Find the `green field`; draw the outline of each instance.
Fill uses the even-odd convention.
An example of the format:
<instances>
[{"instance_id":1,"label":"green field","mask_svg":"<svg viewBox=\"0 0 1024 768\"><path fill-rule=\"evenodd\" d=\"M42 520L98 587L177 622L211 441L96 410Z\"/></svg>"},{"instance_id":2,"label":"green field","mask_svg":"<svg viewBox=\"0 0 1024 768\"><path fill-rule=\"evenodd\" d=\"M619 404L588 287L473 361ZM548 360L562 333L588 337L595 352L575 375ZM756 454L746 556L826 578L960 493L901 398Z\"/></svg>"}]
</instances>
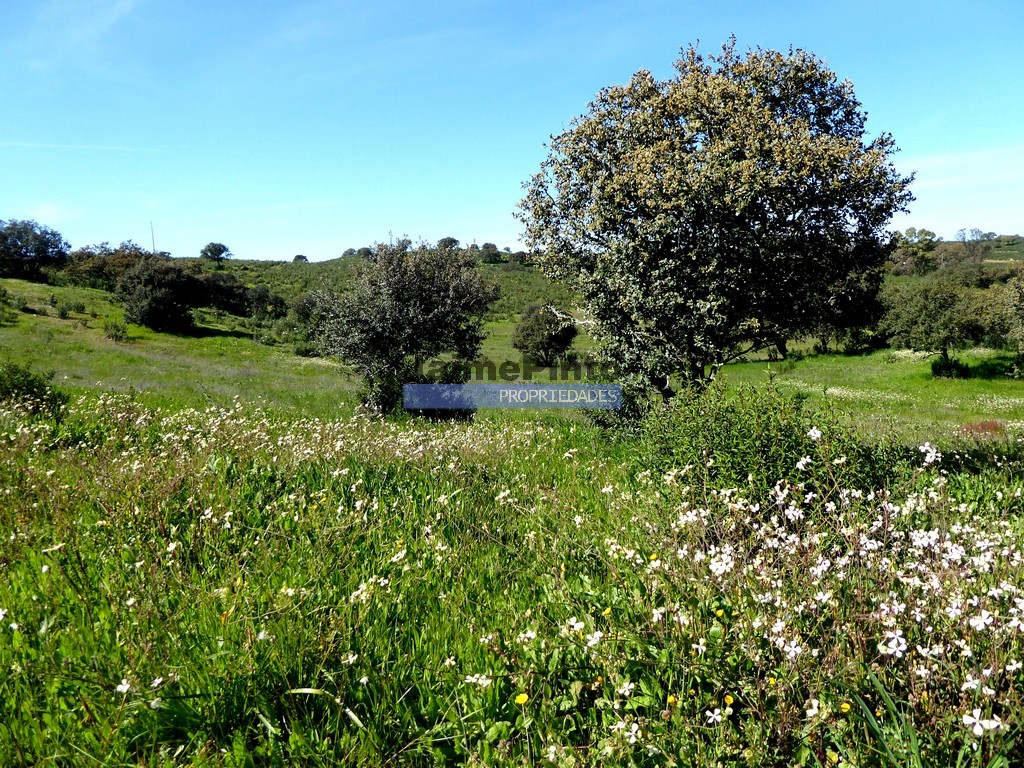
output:
<instances>
[{"instance_id":1,"label":"green field","mask_svg":"<svg viewBox=\"0 0 1024 768\"><path fill-rule=\"evenodd\" d=\"M205 313L206 321L193 336L174 337L131 325L129 343L118 344L105 338L103 321L123 315L106 292L91 289L49 286L15 280L0 280L11 295L24 297L32 313L17 313L14 320L0 327L0 356L56 373L56 381L76 392L136 391L143 402L153 405L229 405L235 398L276 412L331 417L347 411L355 404L358 384L340 365L329 360L296 356L289 345L257 344L244 319ZM815 402L848 414L867 431L877 434L894 429L911 441L949 442L965 427L991 421L996 432L1018 435L1024 428L1024 383L1004 375L1014 364L1009 356L985 350L973 350L961 355L978 375L966 380L935 379L931 375L928 357L892 349L862 356L814 355L773 362L761 354L723 368L720 378L728 384L764 385L770 378L783 390L802 393ZM549 286L534 270L508 270L498 265L488 267L505 295L524 305L531 290L568 308L573 300ZM481 355L493 361L521 361L511 343L517 317L506 307L489 319ZM48 301L51 294L59 302L80 301L87 311L58 320ZM582 355L595 348L584 329L574 347ZM278 264L277 269L303 272L320 265ZM274 265L251 269L266 277ZM252 263L233 265L244 272Z\"/></svg>"},{"instance_id":2,"label":"green field","mask_svg":"<svg viewBox=\"0 0 1024 768\"><path fill-rule=\"evenodd\" d=\"M0 326L0 357L54 372L54 383L72 396L64 411L33 413L31 403L8 399L0 414L0 765L248 766L320 765L791 766L1012 766L1024 761L1020 714L1024 709L1024 446L1024 384L1001 374L1012 362L984 349L964 355L976 376L963 381L932 380L927 358L897 351L747 360L723 368L720 387L683 395L630 430L604 430L580 414L481 411L473 421L373 420L357 414L358 385L337 362L295 356L288 345L256 343L257 328L242 318L207 313L195 335L176 337L130 326L127 343L107 340L103 324L122 315L104 292L3 280L0 284L25 307ZM513 316L501 312L490 320L484 355L512 360ZM54 305L81 301L85 310L57 318ZM537 276L516 276L523 293Z\"/></svg>"}]
</instances>

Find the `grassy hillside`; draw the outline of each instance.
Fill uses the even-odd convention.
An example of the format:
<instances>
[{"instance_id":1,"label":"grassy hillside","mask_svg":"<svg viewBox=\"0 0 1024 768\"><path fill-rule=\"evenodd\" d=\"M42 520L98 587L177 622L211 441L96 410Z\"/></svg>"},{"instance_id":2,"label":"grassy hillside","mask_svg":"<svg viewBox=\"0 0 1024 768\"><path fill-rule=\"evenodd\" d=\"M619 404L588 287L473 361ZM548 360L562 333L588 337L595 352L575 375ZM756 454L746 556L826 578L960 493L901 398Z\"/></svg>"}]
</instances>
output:
<instances>
[{"instance_id":1,"label":"grassy hillside","mask_svg":"<svg viewBox=\"0 0 1024 768\"><path fill-rule=\"evenodd\" d=\"M254 341L255 330L247 319L206 312L195 335L176 337L130 326L128 343L118 344L106 338L103 328L107 319L123 319L120 308L105 291L0 280L11 295L28 305L0 330L0 355L56 372L58 382L79 392L135 389L145 402L156 405L208 403L226 407L234 398L295 414L330 416L353 404L358 385L333 361L295 356L290 345L268 346ZM771 363L761 355L726 367L721 374L726 383L764 385L770 377L782 388L849 414L860 425L877 434L894 427L909 441L951 440L964 430L998 436L1019 433L1024 429L1024 383L994 374L1010 370L1012 359L978 349L965 356L978 375L968 381L933 379L927 358L892 350L859 357L810 355L802 359ZM482 355L496 361L521 359L511 345L518 309L537 296L569 308L573 298L532 269L483 264L486 275L500 284L503 294L489 320ZM322 281L339 289L352 276L353 258L317 264L250 262L228 263L247 282L266 285L276 292L302 292ZM66 319L57 318L55 305L81 304L85 312L71 312ZM576 350L584 352L594 346L584 332L576 341Z\"/></svg>"},{"instance_id":2,"label":"grassy hillside","mask_svg":"<svg viewBox=\"0 0 1024 768\"><path fill-rule=\"evenodd\" d=\"M234 399L296 414L332 416L352 409L355 385L332 361L295 356L290 349L260 345L229 316L224 323L200 326L194 335L180 336L156 333L140 326L129 325L129 342L118 344L106 338L103 328L106 319L123 320L123 313L105 292L80 288L55 287L14 280L0 280L11 295L25 299L29 312L19 312L12 323L0 327L0 356L43 370L54 370L57 383L73 392L120 391L135 390L146 404L170 406L229 406ZM53 295L57 303L84 302L86 313L71 313L66 319L59 319L49 301Z\"/></svg>"},{"instance_id":3,"label":"grassy hillside","mask_svg":"<svg viewBox=\"0 0 1024 768\"><path fill-rule=\"evenodd\" d=\"M337 365L256 342L247 320L206 312L195 335L171 336L131 326L125 343L108 340L103 324L123 314L103 291L0 280L22 309L0 326L0 356L55 371L57 383L78 395L58 419L6 402L0 408L0 765L196 766L477 765L631 766L1022 765L1024 537L1024 383L984 375L1010 362L982 349L965 356L980 377L964 381L933 380L926 359L898 352L739 362L723 370L724 386L658 411L634 432L608 433L576 414L489 411L470 422L371 421L354 414L355 385ZM515 298L488 323L487 356L513 360L514 303L541 289L535 273L489 267ZM250 280L301 290L317 264L255 267ZM326 266L343 285L348 264Z\"/></svg>"},{"instance_id":4,"label":"grassy hillside","mask_svg":"<svg viewBox=\"0 0 1024 768\"><path fill-rule=\"evenodd\" d=\"M1016 236L1000 236L993 244L992 248L987 257L988 261L996 262L1017 261L1024 261L1024 237Z\"/></svg>"}]
</instances>

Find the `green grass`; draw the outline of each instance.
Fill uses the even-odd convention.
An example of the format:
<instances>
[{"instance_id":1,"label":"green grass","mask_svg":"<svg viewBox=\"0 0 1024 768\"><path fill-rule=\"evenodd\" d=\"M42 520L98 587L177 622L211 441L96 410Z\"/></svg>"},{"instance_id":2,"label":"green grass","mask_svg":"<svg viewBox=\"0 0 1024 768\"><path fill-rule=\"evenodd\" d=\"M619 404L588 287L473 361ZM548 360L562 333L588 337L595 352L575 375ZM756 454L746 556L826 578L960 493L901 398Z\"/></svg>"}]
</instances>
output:
<instances>
[{"instance_id":1,"label":"green grass","mask_svg":"<svg viewBox=\"0 0 1024 768\"><path fill-rule=\"evenodd\" d=\"M997 239L987 257L986 261L999 262L1008 262L1024 260L1024 237L1005 236Z\"/></svg>"},{"instance_id":2,"label":"green grass","mask_svg":"<svg viewBox=\"0 0 1024 768\"><path fill-rule=\"evenodd\" d=\"M91 289L53 287L13 280L0 281L12 295L25 297L35 314L20 313L15 323L0 327L0 355L39 370L55 370L57 383L74 392L119 391L135 390L147 404L167 406L201 404L228 407L235 398L285 412L326 416L347 412L353 406L356 385L337 364L327 360L297 357L287 348L255 344L250 334L238 327L201 327L191 336L160 334L138 326L129 325L129 342L121 345L106 338L103 329L104 319L123 319L123 313L104 292ZM37 313L52 310L46 302L51 293L60 300L83 301L98 317L72 314L67 320ZM237 325L237 319L226 318L231 326Z\"/></svg>"},{"instance_id":3,"label":"green grass","mask_svg":"<svg viewBox=\"0 0 1024 768\"><path fill-rule=\"evenodd\" d=\"M585 766L905 764L914 753L922 764L983 766L1024 759L1016 743L1024 701L1024 636L1012 624L1024 586L1019 457L976 474L938 471L948 459L919 454L890 467L828 415L791 409L783 397L744 400L730 430L706 422L716 453L711 464L692 428L704 411L681 408L639 435L615 437L582 423L487 420L465 424L279 418L247 408L154 411L124 396L101 395L76 403L59 423L0 407L0 765L538 765ZM775 446L783 483L733 485L715 468L759 461L755 444ZM854 484L866 465L886 467L884 482L864 488ZM975 738L962 717L975 709L991 727ZM691 403L721 413L734 406L722 399ZM914 651L942 647L931 658Z\"/></svg>"},{"instance_id":4,"label":"green grass","mask_svg":"<svg viewBox=\"0 0 1024 768\"><path fill-rule=\"evenodd\" d=\"M104 291L42 285L14 280L0 280L12 296L24 296L32 310L50 315L17 313L14 321L0 327L0 355L42 370L54 369L58 381L78 392L134 389L142 393L142 401L155 405L206 403L227 406L234 398L291 413L328 416L342 412L352 404L359 385L332 361L294 356L289 345L269 346L255 343L245 319L205 314L206 324L193 336L174 337L131 325L129 344L117 344L105 338L102 325L106 318L121 319L122 311ZM947 441L966 426L992 422L997 433L1019 434L1024 428L1024 383L1004 377L984 378L987 370L1010 367L1010 358L980 349L961 355L980 376L965 380L933 379L928 359L897 351L883 351L864 356L816 355L772 363L762 354L724 368L720 376L726 383L764 385L770 377L784 390L803 393L814 401L847 413L861 428L880 435L893 428L909 443ZM517 318L504 315L487 323L482 356L492 360L519 362L521 357L511 344ZM47 302L52 293L58 302L81 301L88 312L59 320ZM497 265L489 267L496 275L518 275L524 291L538 275ZM573 347L581 356L594 349L594 342L583 332ZM275 269L301 271L316 264L278 264ZM807 345L793 344L792 349L807 354Z\"/></svg>"},{"instance_id":5,"label":"green grass","mask_svg":"<svg viewBox=\"0 0 1024 768\"><path fill-rule=\"evenodd\" d=\"M981 376L964 380L936 379L931 376L929 357L898 350L884 350L865 356L811 355L798 360L771 362L765 357L727 366L721 374L726 383L764 385L770 378L783 390L802 393L818 404L827 404L850 415L858 425L879 435L893 428L909 442L926 440L947 442L966 425L994 421L1009 433L1024 433L1024 382L1003 377L982 379L988 369L1010 367L1012 360L1009 356L985 350L975 350L959 355Z\"/></svg>"},{"instance_id":6,"label":"green grass","mask_svg":"<svg viewBox=\"0 0 1024 768\"><path fill-rule=\"evenodd\" d=\"M256 343L242 319L210 315L195 336L174 337L131 326L126 345L105 339L102 321L122 315L105 293L3 280L0 284L33 309L0 328L0 354L55 375L76 397L59 419L31 414L15 402L0 408L0 765L368 765L1012 765L1024 760L1019 740L1024 699L1022 443L1024 384L1008 379L933 380L926 359L892 351L857 357L812 356L776 363L758 358L724 368L723 387L678 399L631 433L604 432L576 413L482 412L472 422L370 421L354 416L355 386L335 364ZM519 360L510 346L514 320L491 321L484 353L496 360ZM88 310L63 320L48 314L50 294ZM1001 362L991 352L964 355L978 372ZM956 436L960 426L983 422L972 437ZM977 709L981 735L964 724Z\"/></svg>"}]
</instances>

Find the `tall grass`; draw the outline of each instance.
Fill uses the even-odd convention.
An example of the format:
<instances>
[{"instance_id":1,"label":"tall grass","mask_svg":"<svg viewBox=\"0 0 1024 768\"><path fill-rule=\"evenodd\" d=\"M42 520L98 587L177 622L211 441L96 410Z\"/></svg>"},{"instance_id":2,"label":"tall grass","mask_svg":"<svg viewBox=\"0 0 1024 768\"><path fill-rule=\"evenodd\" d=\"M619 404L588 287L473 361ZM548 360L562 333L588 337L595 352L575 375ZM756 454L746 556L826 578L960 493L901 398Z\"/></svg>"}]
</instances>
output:
<instances>
[{"instance_id":1,"label":"tall grass","mask_svg":"<svg viewBox=\"0 0 1024 768\"><path fill-rule=\"evenodd\" d=\"M388 423L353 418L283 420L242 405L162 412L116 394L71 403L60 422L8 408L0 413L0 765L550 764L555 765L904 765L914 754L926 765L1018 763L1023 654L1020 460L1011 453L975 471L944 469L951 458L928 446L899 454L862 444L838 422L784 401L695 400L654 417L640 436L614 438L581 422ZM707 409L703 433L686 409Z\"/></svg>"}]
</instances>

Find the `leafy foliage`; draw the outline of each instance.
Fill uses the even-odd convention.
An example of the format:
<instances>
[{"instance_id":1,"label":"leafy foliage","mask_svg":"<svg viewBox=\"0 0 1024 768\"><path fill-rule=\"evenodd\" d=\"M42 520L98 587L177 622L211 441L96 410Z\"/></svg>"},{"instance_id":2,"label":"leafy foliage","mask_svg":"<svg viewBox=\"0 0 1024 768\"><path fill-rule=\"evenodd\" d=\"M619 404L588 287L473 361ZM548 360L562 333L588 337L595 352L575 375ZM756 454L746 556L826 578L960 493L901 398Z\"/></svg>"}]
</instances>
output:
<instances>
[{"instance_id":1,"label":"leafy foliage","mask_svg":"<svg viewBox=\"0 0 1024 768\"><path fill-rule=\"evenodd\" d=\"M472 361L478 353L483 336L483 320L488 307L497 295L495 289L481 278L465 251L445 248L413 247L408 239L393 244L377 246L347 292L339 297L324 293L319 294L319 343L323 354L336 355L353 365L367 386L366 404L378 413L391 411L400 403L402 383L412 383L425 360L450 353L457 361Z\"/></svg>"},{"instance_id":2,"label":"leafy foliage","mask_svg":"<svg viewBox=\"0 0 1024 768\"><path fill-rule=\"evenodd\" d=\"M69 246L58 232L28 219L23 221L0 221L0 277L12 277L39 281L51 270L58 269L64 265L68 257Z\"/></svg>"},{"instance_id":3,"label":"leafy foliage","mask_svg":"<svg viewBox=\"0 0 1024 768\"><path fill-rule=\"evenodd\" d=\"M947 361L951 350L962 348L979 338L983 329L972 310L972 298L967 289L949 280L937 278L894 284L887 287L882 297L888 311L881 325L882 331L888 336L892 344L917 351L938 354Z\"/></svg>"},{"instance_id":4,"label":"leafy foliage","mask_svg":"<svg viewBox=\"0 0 1024 768\"><path fill-rule=\"evenodd\" d=\"M41 413L56 417L69 400L68 394L52 386L53 372L43 374L32 372L31 367L6 360L0 363L0 403L13 404L26 409L29 413L36 414Z\"/></svg>"},{"instance_id":5,"label":"leafy foliage","mask_svg":"<svg viewBox=\"0 0 1024 768\"><path fill-rule=\"evenodd\" d=\"M72 252L62 274L62 282L112 291L116 290L117 283L124 274L141 262L156 256L132 241L125 241L115 248L110 247L107 243L79 248ZM169 258L169 254L164 253L156 255L163 258Z\"/></svg>"},{"instance_id":6,"label":"leafy foliage","mask_svg":"<svg viewBox=\"0 0 1024 768\"><path fill-rule=\"evenodd\" d=\"M896 248L892 258L894 270L900 274L912 274L920 276L935 270L938 266L935 255L935 248L943 239L929 230L910 227L903 233L896 233Z\"/></svg>"},{"instance_id":7,"label":"leafy foliage","mask_svg":"<svg viewBox=\"0 0 1024 768\"><path fill-rule=\"evenodd\" d=\"M554 365L559 359L564 359L578 333L575 323L549 304L535 303L527 308L513 335L512 346L534 363L545 367Z\"/></svg>"},{"instance_id":8,"label":"leafy foliage","mask_svg":"<svg viewBox=\"0 0 1024 768\"><path fill-rule=\"evenodd\" d=\"M232 255L228 247L222 243L212 242L204 246L200 253L201 258L218 264L231 257Z\"/></svg>"},{"instance_id":9,"label":"leafy foliage","mask_svg":"<svg viewBox=\"0 0 1024 768\"><path fill-rule=\"evenodd\" d=\"M118 284L117 293L125 308L125 320L159 331L179 333L191 330L194 326L192 311L201 301L202 291L196 277L168 260L157 258L152 258L141 261L123 274Z\"/></svg>"},{"instance_id":10,"label":"leafy foliage","mask_svg":"<svg viewBox=\"0 0 1024 768\"><path fill-rule=\"evenodd\" d=\"M887 133L868 140L864 114L849 82L840 80L812 53L753 50L739 56L732 40L718 56L705 57L692 46L679 58L674 78L657 82L648 71L639 71L626 86L605 87L568 131L552 139L550 152L520 205L530 241L543 249L537 260L551 276L574 283L596 321L596 330L612 362L641 386L653 383L668 397L670 376L703 382L723 363L746 351L806 332L833 317L836 287L880 269L893 248L884 225L912 199L908 187L912 177L899 176L889 159L896 147Z\"/></svg>"}]
</instances>

